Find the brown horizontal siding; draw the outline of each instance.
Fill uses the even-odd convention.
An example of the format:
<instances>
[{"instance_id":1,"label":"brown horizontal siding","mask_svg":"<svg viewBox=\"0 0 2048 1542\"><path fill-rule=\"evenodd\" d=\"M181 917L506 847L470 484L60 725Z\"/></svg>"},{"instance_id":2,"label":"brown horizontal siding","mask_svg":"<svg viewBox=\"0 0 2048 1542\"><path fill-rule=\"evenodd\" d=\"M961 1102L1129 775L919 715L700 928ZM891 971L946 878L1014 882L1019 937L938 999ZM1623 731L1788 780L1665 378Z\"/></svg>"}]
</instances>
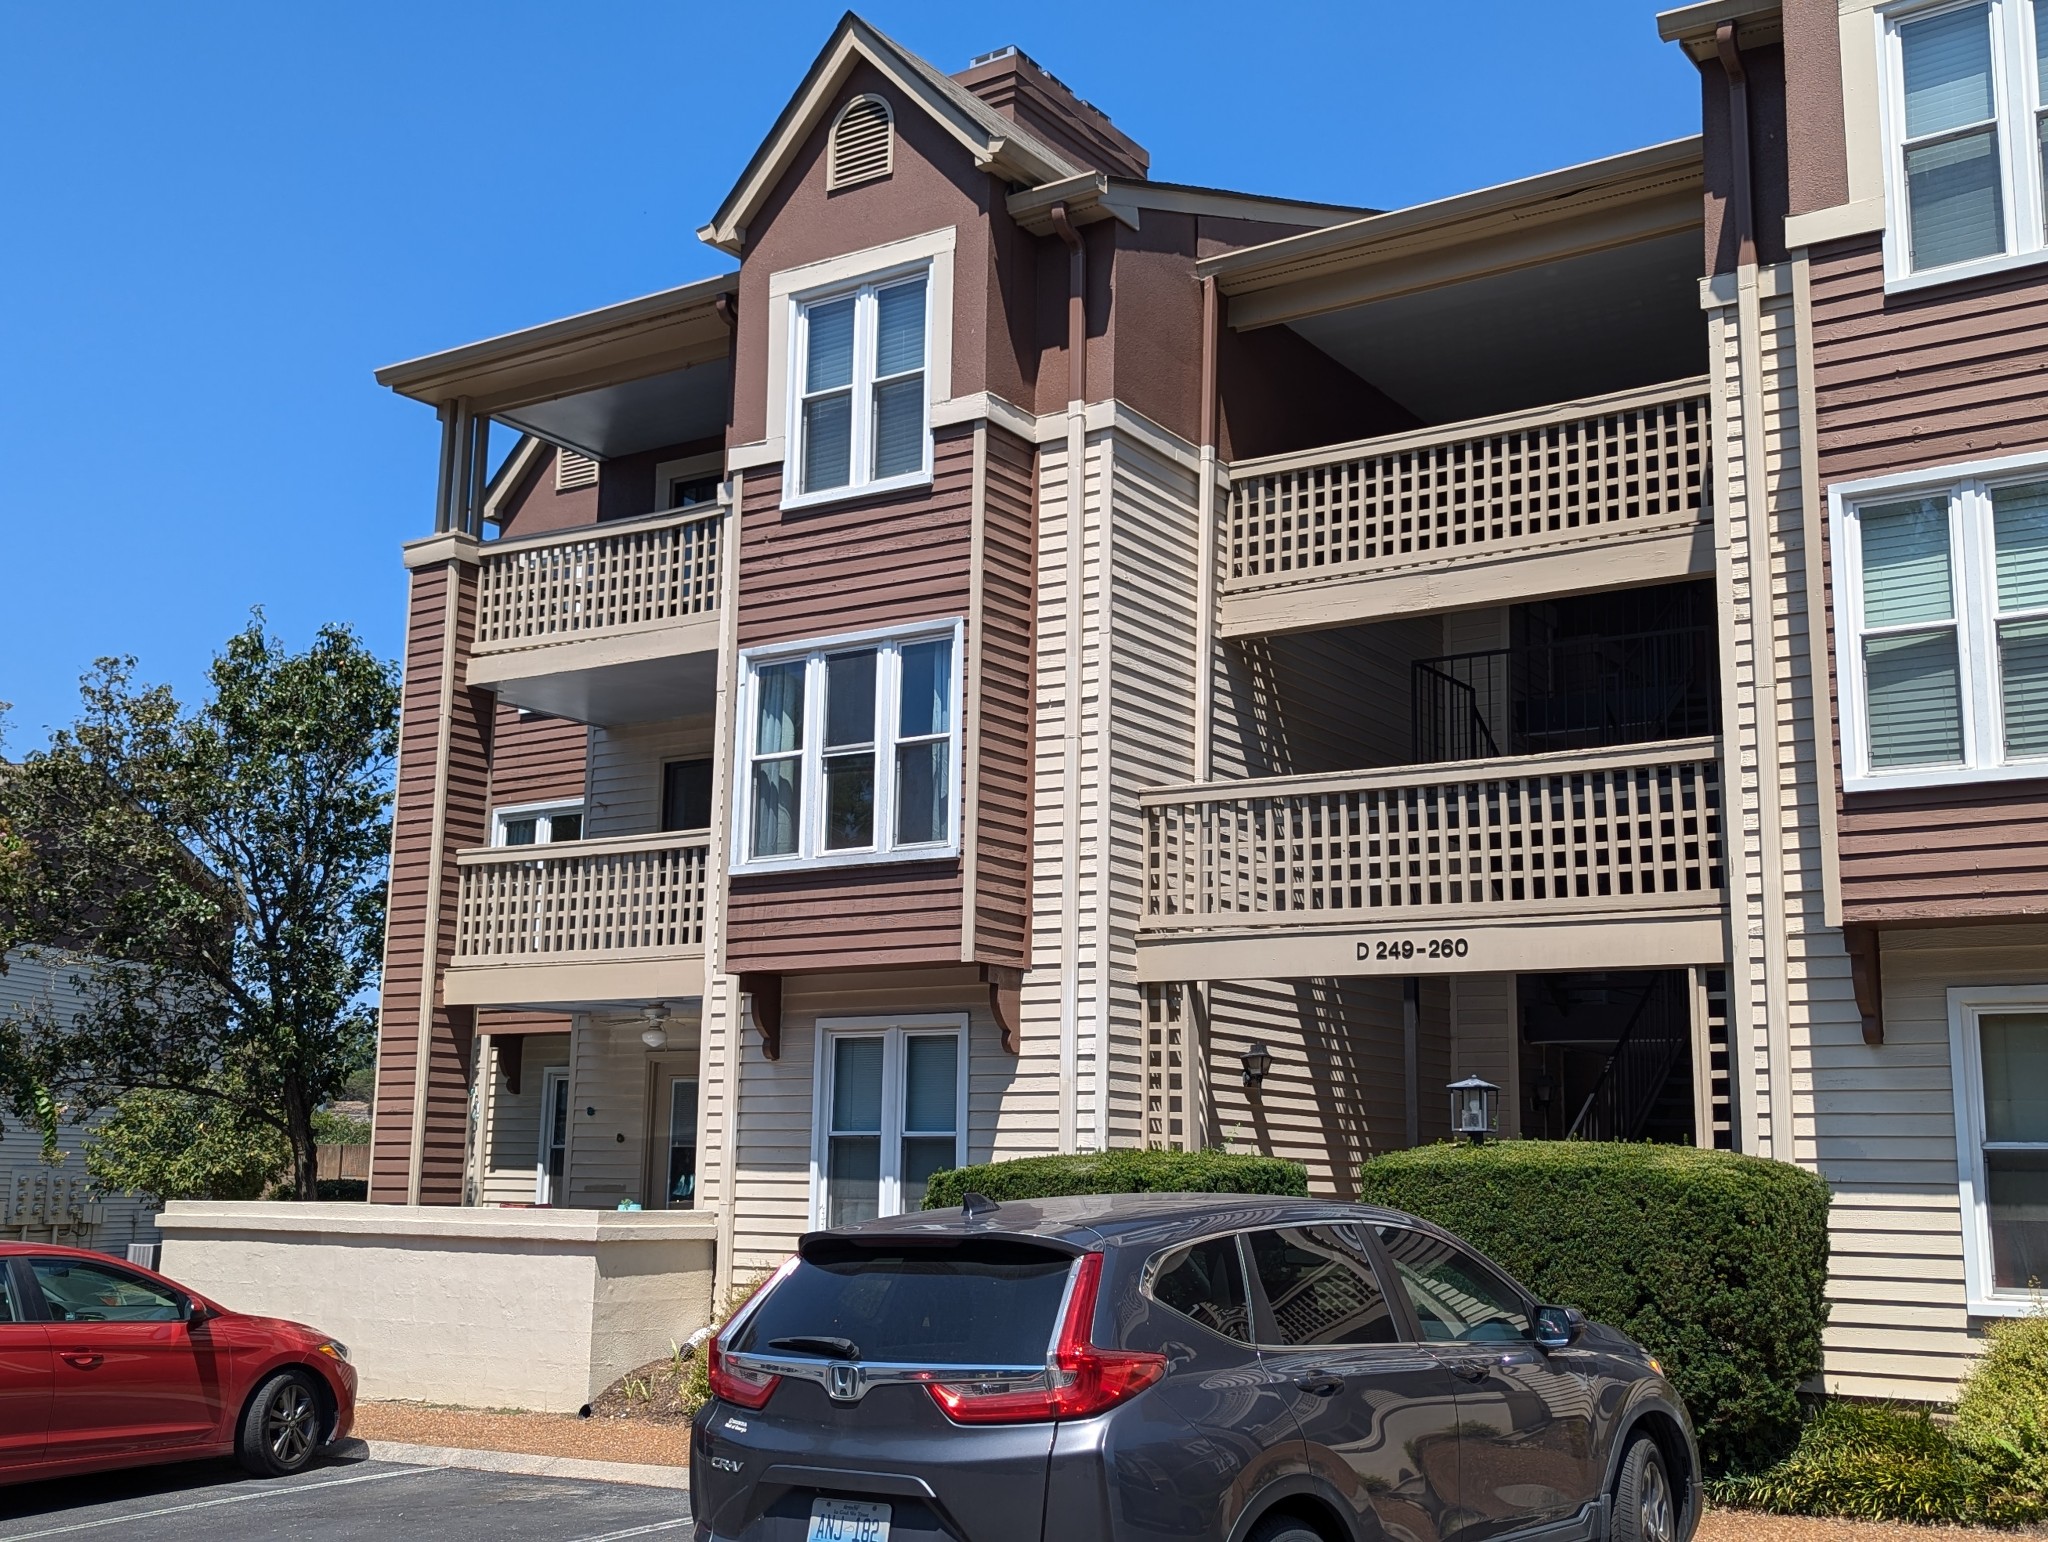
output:
<instances>
[{"instance_id":1,"label":"brown horizontal siding","mask_svg":"<svg viewBox=\"0 0 2048 1542\"><path fill-rule=\"evenodd\" d=\"M898 624L964 616L970 605L974 437L970 430L947 433L936 441L934 485L914 496L799 511L780 510L780 478L773 472L746 478L735 623L741 646L762 646ZM956 860L737 878L730 884L725 939L725 968L731 971L807 971L960 962L964 892L960 862Z\"/></svg>"},{"instance_id":2,"label":"brown horizontal siding","mask_svg":"<svg viewBox=\"0 0 2048 1542\"><path fill-rule=\"evenodd\" d=\"M1023 968L1028 962L1030 838L1035 590L1035 450L1012 436L992 428L987 435L979 656L980 686L978 787L973 945L976 961Z\"/></svg>"},{"instance_id":3,"label":"brown horizontal siding","mask_svg":"<svg viewBox=\"0 0 2048 1542\"><path fill-rule=\"evenodd\" d=\"M2048 447L2048 359L2039 344L2048 327L2048 278L2035 273L2007 282L1885 297L1880 245L1870 238L1820 250L1811 264L1819 467L1824 484ZM1837 796L1840 873L1844 922L1883 925L2048 914L2048 780ZM1830 702L1839 734L1838 682L1831 657ZM1827 594L1830 636L1835 638L1830 567Z\"/></svg>"},{"instance_id":4,"label":"brown horizontal siding","mask_svg":"<svg viewBox=\"0 0 2048 1542\"><path fill-rule=\"evenodd\" d=\"M438 882L452 899L455 849L483 841L491 697L462 689L454 692L443 846L436 853L433 840L444 644L448 626L457 629L456 670L459 679L474 623L474 586L451 564L416 571L411 578L382 1000L372 1159L371 1198L402 1203L407 1196L418 1051L420 999L430 957L444 961L452 951L455 919L453 903L443 902L436 938L427 937L428 891ZM467 1070L474 1025L467 1009L436 1008L432 1020L421 1195L424 1202L460 1203L467 1124Z\"/></svg>"},{"instance_id":5,"label":"brown horizontal siding","mask_svg":"<svg viewBox=\"0 0 2048 1542\"><path fill-rule=\"evenodd\" d=\"M599 509L599 486L595 484L566 491L556 491L554 467L558 452L553 446L543 445L519 486L500 504L505 517L499 526L500 537L509 539L571 529L596 523Z\"/></svg>"}]
</instances>

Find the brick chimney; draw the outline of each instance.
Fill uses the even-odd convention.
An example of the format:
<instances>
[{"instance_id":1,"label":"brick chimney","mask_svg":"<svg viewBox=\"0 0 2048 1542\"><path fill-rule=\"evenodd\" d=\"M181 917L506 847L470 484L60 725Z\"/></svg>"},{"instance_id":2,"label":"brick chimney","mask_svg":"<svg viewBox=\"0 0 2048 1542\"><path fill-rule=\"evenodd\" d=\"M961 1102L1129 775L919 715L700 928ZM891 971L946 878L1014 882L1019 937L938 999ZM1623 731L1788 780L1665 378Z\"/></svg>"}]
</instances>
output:
<instances>
[{"instance_id":1,"label":"brick chimney","mask_svg":"<svg viewBox=\"0 0 2048 1542\"><path fill-rule=\"evenodd\" d=\"M1114 127L1106 115L1080 97L1013 45L978 57L966 70L952 77L998 112L1019 123L1076 164L1121 178L1146 179L1150 153Z\"/></svg>"}]
</instances>

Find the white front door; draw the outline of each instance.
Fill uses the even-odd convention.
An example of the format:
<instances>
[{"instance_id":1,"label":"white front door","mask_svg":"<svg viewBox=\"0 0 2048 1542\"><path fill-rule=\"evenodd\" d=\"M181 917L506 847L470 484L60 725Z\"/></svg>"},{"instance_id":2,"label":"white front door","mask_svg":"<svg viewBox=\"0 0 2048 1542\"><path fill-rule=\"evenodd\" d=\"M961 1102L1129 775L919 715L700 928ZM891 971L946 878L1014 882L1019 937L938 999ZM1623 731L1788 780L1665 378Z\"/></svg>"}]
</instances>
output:
<instances>
[{"instance_id":1,"label":"white front door","mask_svg":"<svg viewBox=\"0 0 2048 1542\"><path fill-rule=\"evenodd\" d=\"M543 1075L535 1192L535 1204L544 1206L559 1203L564 1191L569 1110L569 1084L567 1068L549 1068Z\"/></svg>"}]
</instances>

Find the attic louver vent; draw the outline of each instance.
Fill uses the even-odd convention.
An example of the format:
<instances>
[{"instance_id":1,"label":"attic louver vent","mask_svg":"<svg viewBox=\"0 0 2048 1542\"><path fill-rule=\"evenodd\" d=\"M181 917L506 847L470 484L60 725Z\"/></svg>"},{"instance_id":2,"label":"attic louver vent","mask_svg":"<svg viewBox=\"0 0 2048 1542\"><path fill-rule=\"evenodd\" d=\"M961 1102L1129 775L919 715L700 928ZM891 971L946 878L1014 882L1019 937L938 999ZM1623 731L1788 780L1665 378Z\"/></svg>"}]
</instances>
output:
<instances>
[{"instance_id":1,"label":"attic louver vent","mask_svg":"<svg viewBox=\"0 0 2048 1542\"><path fill-rule=\"evenodd\" d=\"M559 449L557 455L555 469L556 491L565 491L595 485L599 479L599 463L592 457L567 449Z\"/></svg>"},{"instance_id":2,"label":"attic louver vent","mask_svg":"<svg viewBox=\"0 0 2048 1542\"><path fill-rule=\"evenodd\" d=\"M834 190L889 176L892 163L892 116L888 104L875 96L861 96L849 103L833 126L828 157L828 189Z\"/></svg>"}]
</instances>

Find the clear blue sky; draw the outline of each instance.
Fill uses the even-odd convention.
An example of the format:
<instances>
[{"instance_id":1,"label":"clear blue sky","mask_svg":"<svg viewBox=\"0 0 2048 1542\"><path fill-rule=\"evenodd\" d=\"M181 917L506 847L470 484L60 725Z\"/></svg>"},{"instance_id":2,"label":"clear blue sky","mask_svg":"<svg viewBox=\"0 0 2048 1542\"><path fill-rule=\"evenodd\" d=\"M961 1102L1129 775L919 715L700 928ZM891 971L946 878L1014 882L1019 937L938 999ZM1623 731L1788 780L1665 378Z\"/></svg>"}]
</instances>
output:
<instances>
[{"instance_id":1,"label":"clear blue sky","mask_svg":"<svg viewBox=\"0 0 2048 1542\"><path fill-rule=\"evenodd\" d=\"M21 754L74 714L77 676L100 654L135 654L142 676L196 694L209 658L256 604L294 647L328 619L347 621L382 654L396 656L402 627L400 541L428 532L437 447L432 413L373 384L376 366L706 276L731 265L692 235L716 207L841 13L833 4L576 3L81 4L22 0L0 7L0 154L9 210L0 251L0 700L13 702L4 751ZM876 0L862 14L948 71L1002 44L1019 44L1148 147L1160 179L1383 207L1398 206L1696 132L1698 79L1640 0L1581 0L1545 11L1511 4L1114 3L1049 0L1021 9Z\"/></svg>"}]
</instances>

